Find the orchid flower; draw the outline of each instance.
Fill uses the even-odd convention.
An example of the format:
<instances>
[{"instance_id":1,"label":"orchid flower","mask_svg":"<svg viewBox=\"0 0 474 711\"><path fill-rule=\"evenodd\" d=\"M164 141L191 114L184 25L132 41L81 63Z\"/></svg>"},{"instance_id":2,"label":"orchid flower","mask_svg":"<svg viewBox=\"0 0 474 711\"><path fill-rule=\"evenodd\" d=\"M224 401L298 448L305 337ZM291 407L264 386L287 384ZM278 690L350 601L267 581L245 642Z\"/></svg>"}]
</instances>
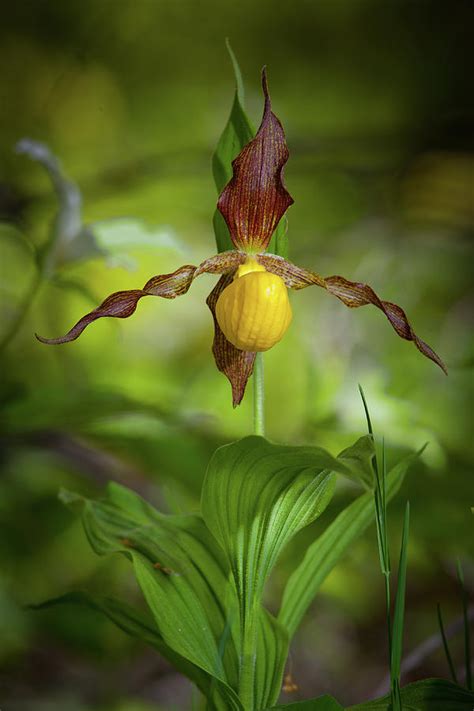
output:
<instances>
[{"instance_id":1,"label":"orchid flower","mask_svg":"<svg viewBox=\"0 0 474 711\"><path fill-rule=\"evenodd\" d=\"M45 344L61 344L77 339L92 322L103 317L127 318L135 312L139 300L147 295L171 299L186 293L194 279L203 273L218 274L220 278L206 300L213 316L215 329L213 351L217 368L226 375L232 387L233 406L240 404L249 378L252 373L257 352L267 350L282 338L291 321L291 310L288 298L288 289L299 290L313 285L323 288L351 308L372 304L383 312L398 335L402 338L413 342L420 352L446 371L445 365L435 352L415 334L402 308L393 303L381 300L368 284L349 281L341 276L323 277L266 251L276 227L293 200L285 187L282 174L289 155L282 124L272 111L265 69L262 73L262 85L265 102L262 121L255 138L247 144L233 162L233 176L220 195L217 205L226 222L235 248L208 258L198 266L184 265L172 273L154 276L140 289L116 292L107 297L100 306L84 316L62 337L50 339L37 336Z\"/></svg>"}]
</instances>

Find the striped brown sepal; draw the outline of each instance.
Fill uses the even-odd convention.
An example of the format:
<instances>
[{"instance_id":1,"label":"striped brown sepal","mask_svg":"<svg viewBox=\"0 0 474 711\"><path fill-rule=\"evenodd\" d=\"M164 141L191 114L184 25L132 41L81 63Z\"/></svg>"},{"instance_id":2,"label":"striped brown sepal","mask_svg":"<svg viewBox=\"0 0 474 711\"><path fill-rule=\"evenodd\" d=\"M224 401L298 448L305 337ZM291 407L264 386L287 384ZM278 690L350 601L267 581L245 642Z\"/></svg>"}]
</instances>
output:
<instances>
[{"instance_id":1,"label":"striped brown sepal","mask_svg":"<svg viewBox=\"0 0 474 711\"><path fill-rule=\"evenodd\" d=\"M212 349L217 367L221 372L225 374L231 384L232 390L233 406L235 407L240 404L243 398L248 380L253 370L256 354L252 352L241 351L229 342L224 335L217 321L215 310L216 304L219 297L223 290L232 282L233 274L231 273L222 276L208 297L206 302L213 316L215 332L213 345Z\"/></svg>"},{"instance_id":2,"label":"striped brown sepal","mask_svg":"<svg viewBox=\"0 0 474 711\"><path fill-rule=\"evenodd\" d=\"M325 282L324 278L315 273L300 267L279 256L265 253L256 255L256 259L268 271L276 274L282 278L288 288L299 290L312 285L320 286L326 288Z\"/></svg>"},{"instance_id":3,"label":"striped brown sepal","mask_svg":"<svg viewBox=\"0 0 474 711\"><path fill-rule=\"evenodd\" d=\"M355 308L369 304L376 306L384 313L398 335L405 340L412 341L421 353L434 362L447 374L447 368L443 361L433 350L430 346L417 336L410 324L404 310L399 306L391 302L381 300L372 288L368 284L352 282L340 276L332 276L325 278L326 289L350 308Z\"/></svg>"},{"instance_id":4,"label":"striped brown sepal","mask_svg":"<svg viewBox=\"0 0 474 711\"><path fill-rule=\"evenodd\" d=\"M297 266L280 257L273 255L264 254L257 256L257 260L269 271L279 275L284 281L287 287L297 290L313 285L322 287L342 301L347 307L354 308L370 304L374 305L383 312L398 335L405 340L412 341L423 355L432 360L447 374L447 369L440 357L423 340L418 337L412 328L404 311L401 307L393 303L381 300L372 288L367 284L350 281L340 276L332 276L324 278L316 273Z\"/></svg>"},{"instance_id":5,"label":"striped brown sepal","mask_svg":"<svg viewBox=\"0 0 474 711\"><path fill-rule=\"evenodd\" d=\"M65 336L49 339L36 335L37 339L48 345L56 345L66 343L77 339L92 322L104 317L127 318L135 312L139 300L146 296L157 296L168 299L173 299L187 292L194 278L204 273L211 273L224 274L230 271L234 271L245 259L245 255L236 251L229 251L214 256L201 263L198 267L187 265L181 267L173 273L155 276L150 279L142 289L115 292L104 300L101 305L81 318Z\"/></svg>"},{"instance_id":6,"label":"striped brown sepal","mask_svg":"<svg viewBox=\"0 0 474 711\"><path fill-rule=\"evenodd\" d=\"M288 150L282 125L271 109L271 103L268 91L265 68L262 73L262 85L265 98L265 104L262 122L255 138L247 144L233 162L233 177L221 193L218 202L218 208L225 219L233 242L237 248L247 251L262 251L266 249L281 218L293 201L284 185L282 177L283 167L288 159Z\"/></svg>"}]
</instances>

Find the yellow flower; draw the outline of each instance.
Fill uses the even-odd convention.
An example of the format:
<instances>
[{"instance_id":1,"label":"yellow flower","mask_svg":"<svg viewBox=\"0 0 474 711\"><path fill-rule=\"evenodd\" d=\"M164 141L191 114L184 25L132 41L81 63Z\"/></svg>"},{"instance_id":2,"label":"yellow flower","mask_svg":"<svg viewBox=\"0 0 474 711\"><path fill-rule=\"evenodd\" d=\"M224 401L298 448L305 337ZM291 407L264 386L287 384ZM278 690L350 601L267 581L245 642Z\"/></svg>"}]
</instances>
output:
<instances>
[{"instance_id":1,"label":"yellow flower","mask_svg":"<svg viewBox=\"0 0 474 711\"><path fill-rule=\"evenodd\" d=\"M280 122L271 109L265 71L261 74L265 102L262 122L254 139L247 144L233 162L233 177L224 188L218 200L218 208L226 221L235 249L218 254L206 260L198 266L186 265L169 274L152 277L142 289L117 292L107 297L99 307L82 317L64 337L51 339L36 336L42 343L59 344L75 340L91 322L103 317L127 318L133 314L140 299L146 296L158 296L169 299L185 294L196 277L204 273L221 274L220 278L206 301L214 317L215 332L213 350L217 368L225 374L231 383L234 406L241 402L249 378L253 370L256 352L268 350L284 336L292 318L287 289L299 290L314 285L325 289L351 308L372 304L383 312L399 336L414 343L420 352L435 362L446 372L443 362L432 349L415 334L403 310L395 304L380 299L370 286L348 280L338 275L324 278L316 273L297 266L284 258L265 252L280 220L293 201L283 183L282 170L289 157L284 132Z\"/></svg>"},{"instance_id":2,"label":"yellow flower","mask_svg":"<svg viewBox=\"0 0 474 711\"><path fill-rule=\"evenodd\" d=\"M282 339L293 319L286 286L282 278L268 271L253 258L249 257L246 262L237 269L233 282L224 289L216 304L216 316L220 327L228 341L237 348L244 351L259 352L268 350Z\"/></svg>"}]
</instances>

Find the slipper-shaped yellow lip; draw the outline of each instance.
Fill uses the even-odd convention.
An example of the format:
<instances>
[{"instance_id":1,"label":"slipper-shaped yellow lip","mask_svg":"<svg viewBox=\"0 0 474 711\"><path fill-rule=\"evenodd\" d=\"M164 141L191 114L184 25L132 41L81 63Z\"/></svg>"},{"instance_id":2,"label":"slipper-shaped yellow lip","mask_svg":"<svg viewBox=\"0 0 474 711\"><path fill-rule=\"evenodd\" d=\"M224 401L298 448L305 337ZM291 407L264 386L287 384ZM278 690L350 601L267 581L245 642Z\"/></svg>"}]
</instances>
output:
<instances>
[{"instance_id":1,"label":"slipper-shaped yellow lip","mask_svg":"<svg viewBox=\"0 0 474 711\"><path fill-rule=\"evenodd\" d=\"M279 276L269 272L253 258L249 257L245 263L239 267L232 283L224 289L216 304L216 316L220 327L229 342L241 350L253 352L267 351L282 339L292 320L292 313L285 283Z\"/></svg>"}]
</instances>

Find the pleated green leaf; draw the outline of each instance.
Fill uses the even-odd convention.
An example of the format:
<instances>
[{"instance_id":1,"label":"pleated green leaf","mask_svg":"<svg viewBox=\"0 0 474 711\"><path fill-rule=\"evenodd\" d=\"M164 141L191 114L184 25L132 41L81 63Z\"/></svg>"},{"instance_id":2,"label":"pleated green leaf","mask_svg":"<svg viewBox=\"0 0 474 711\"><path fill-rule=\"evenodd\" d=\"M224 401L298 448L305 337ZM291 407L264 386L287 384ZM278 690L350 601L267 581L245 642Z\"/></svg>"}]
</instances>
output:
<instances>
[{"instance_id":1,"label":"pleated green leaf","mask_svg":"<svg viewBox=\"0 0 474 711\"><path fill-rule=\"evenodd\" d=\"M297 711L344 711L343 707L332 697L326 695L310 700L275 706L271 707L271 711L275 711L281 709L285 709Z\"/></svg>"},{"instance_id":2,"label":"pleated green leaf","mask_svg":"<svg viewBox=\"0 0 474 711\"><path fill-rule=\"evenodd\" d=\"M130 490L113 483L108 486L106 499L92 502L67 492L61 496L70 505L80 505L85 531L94 550L100 555L116 552L124 553L131 559L137 579L150 609L160 636L169 648L216 679L220 696L225 693L227 708L240 709L241 705L232 689L238 686L239 662L232 620L237 621L238 609L234 586L230 579L228 563L223 553L199 516L169 516L161 514Z\"/></svg>"},{"instance_id":3,"label":"pleated green leaf","mask_svg":"<svg viewBox=\"0 0 474 711\"><path fill-rule=\"evenodd\" d=\"M438 679L425 679L408 685L401 690L401 697L404 711L471 711L474 707L474 692L465 689L449 681ZM390 694L380 699L366 702L349 707L346 711L390 711L391 705Z\"/></svg>"},{"instance_id":4,"label":"pleated green leaf","mask_svg":"<svg viewBox=\"0 0 474 711\"><path fill-rule=\"evenodd\" d=\"M202 490L202 511L205 522L225 551L234 578L239 600L242 648L241 657L240 697L245 706L261 708L265 694L256 691L264 687L271 691L269 698L277 698L280 687L284 658L280 657L280 666L273 682L269 682L264 655L258 654L255 662L258 629L261 623L259 610L265 583L283 548L297 532L320 515L332 497L335 484L335 471L352 477L353 459L336 458L318 447L289 447L273 445L263 438L253 436L223 447L216 451L211 460ZM283 642L279 638L277 644L284 650Z\"/></svg>"},{"instance_id":5,"label":"pleated green leaf","mask_svg":"<svg viewBox=\"0 0 474 711\"><path fill-rule=\"evenodd\" d=\"M297 447L273 445L263 438L251 436L217 450L211 459L202 491L202 511L205 522L226 552L235 580L241 604L248 607L253 599L260 599L266 579L281 551L295 533L318 517L331 499L335 482L335 472L350 475L350 469L343 461L316 447Z\"/></svg>"},{"instance_id":6,"label":"pleated green leaf","mask_svg":"<svg viewBox=\"0 0 474 711\"><path fill-rule=\"evenodd\" d=\"M257 633L256 656L254 662L254 669L253 680L254 686L252 696L255 709L263 709L277 700L280 694L284 670L288 654L289 642L288 634L281 624L262 606L257 606L255 611L257 622Z\"/></svg>"},{"instance_id":7,"label":"pleated green leaf","mask_svg":"<svg viewBox=\"0 0 474 711\"><path fill-rule=\"evenodd\" d=\"M360 482L365 488L370 489L374 488L375 482L374 472L372 462L374 455L374 444L372 435L367 435L360 438L352 445L344 450L339 454L339 458L351 467L352 476Z\"/></svg>"},{"instance_id":8,"label":"pleated green leaf","mask_svg":"<svg viewBox=\"0 0 474 711\"><path fill-rule=\"evenodd\" d=\"M353 541L369 526L374 516L373 493L369 490L344 509L307 550L303 560L290 577L286 586L278 619L287 629L291 638L313 600L320 586L337 563L346 552ZM396 494L409 467L417 455L409 456L397 464L387 476L386 485L387 502Z\"/></svg>"}]
</instances>

